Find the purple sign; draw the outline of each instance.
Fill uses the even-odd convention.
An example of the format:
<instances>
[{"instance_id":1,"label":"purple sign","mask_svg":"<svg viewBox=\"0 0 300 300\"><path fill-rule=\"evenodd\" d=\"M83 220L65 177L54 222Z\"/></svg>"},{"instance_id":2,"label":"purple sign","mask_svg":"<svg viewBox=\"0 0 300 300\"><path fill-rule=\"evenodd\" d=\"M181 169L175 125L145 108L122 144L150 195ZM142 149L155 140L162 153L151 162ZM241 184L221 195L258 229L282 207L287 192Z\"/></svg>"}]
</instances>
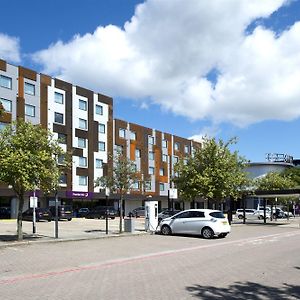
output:
<instances>
[{"instance_id":1,"label":"purple sign","mask_svg":"<svg viewBox=\"0 0 300 300\"><path fill-rule=\"evenodd\" d=\"M66 193L66 197L69 198L85 198L89 199L93 197L93 193L91 192L71 191L67 191Z\"/></svg>"}]
</instances>

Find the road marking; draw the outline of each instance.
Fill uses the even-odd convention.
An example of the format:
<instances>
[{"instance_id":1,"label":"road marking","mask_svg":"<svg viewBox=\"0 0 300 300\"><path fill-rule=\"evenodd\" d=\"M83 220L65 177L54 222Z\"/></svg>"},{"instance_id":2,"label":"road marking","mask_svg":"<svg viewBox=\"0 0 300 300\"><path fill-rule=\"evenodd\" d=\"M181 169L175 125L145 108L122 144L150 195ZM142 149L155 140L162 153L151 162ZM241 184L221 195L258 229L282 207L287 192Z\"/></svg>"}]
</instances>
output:
<instances>
[{"instance_id":1,"label":"road marking","mask_svg":"<svg viewBox=\"0 0 300 300\"><path fill-rule=\"evenodd\" d=\"M283 234L281 233L257 237L241 239L233 241L223 241L219 243L208 244L186 248L176 249L158 252L147 254L140 255L128 258L116 259L98 264L88 265L79 267L71 268L66 269L61 271L55 271L43 273L33 274L22 276L18 276L6 279L0 280L0 285L5 285L14 284L19 282L32 280L35 279L43 279L51 277L59 276L70 273L74 273L91 270L96 270L133 263L160 257L171 256L180 253L188 252L197 250L234 244L245 245L250 243L257 244L262 244L261 240L268 239L268 241L275 239L279 242L278 237L284 238L293 236L300 235L300 231L295 232L287 232Z\"/></svg>"}]
</instances>

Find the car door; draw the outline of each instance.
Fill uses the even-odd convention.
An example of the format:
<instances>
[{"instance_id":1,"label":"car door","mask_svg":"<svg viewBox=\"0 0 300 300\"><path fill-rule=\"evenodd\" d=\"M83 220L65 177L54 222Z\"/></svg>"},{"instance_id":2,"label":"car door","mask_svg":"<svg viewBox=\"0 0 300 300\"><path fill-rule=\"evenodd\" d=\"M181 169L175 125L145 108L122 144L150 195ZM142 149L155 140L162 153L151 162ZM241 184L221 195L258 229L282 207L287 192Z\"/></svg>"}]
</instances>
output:
<instances>
[{"instance_id":1,"label":"car door","mask_svg":"<svg viewBox=\"0 0 300 300\"><path fill-rule=\"evenodd\" d=\"M204 218L204 213L200 214L198 214L202 212L194 211L185 211L180 214L176 215L176 216L172 225L172 232L176 233L187 234L192 234L199 233L200 231L200 226L201 220L199 219L200 215Z\"/></svg>"},{"instance_id":2,"label":"car door","mask_svg":"<svg viewBox=\"0 0 300 300\"><path fill-rule=\"evenodd\" d=\"M170 225L173 233L186 233L187 227L187 222L189 214L189 211L187 211L180 213L173 217L171 222Z\"/></svg>"}]
</instances>

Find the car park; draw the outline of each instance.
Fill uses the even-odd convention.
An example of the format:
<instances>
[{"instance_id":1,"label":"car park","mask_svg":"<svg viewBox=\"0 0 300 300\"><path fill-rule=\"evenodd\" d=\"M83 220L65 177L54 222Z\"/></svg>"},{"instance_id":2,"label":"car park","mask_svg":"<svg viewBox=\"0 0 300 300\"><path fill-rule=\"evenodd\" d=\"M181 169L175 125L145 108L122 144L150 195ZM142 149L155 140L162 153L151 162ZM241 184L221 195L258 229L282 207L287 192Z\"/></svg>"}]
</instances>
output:
<instances>
[{"instance_id":1,"label":"car park","mask_svg":"<svg viewBox=\"0 0 300 300\"><path fill-rule=\"evenodd\" d=\"M52 214L50 210L47 208L35 208L36 217L36 221L38 222L42 220L44 220L50 222L51 222L52 218ZM22 219L26 221L32 221L33 219L33 208L29 208L24 212L22 214Z\"/></svg>"},{"instance_id":2,"label":"car park","mask_svg":"<svg viewBox=\"0 0 300 300\"><path fill-rule=\"evenodd\" d=\"M128 216L132 216L137 218L143 216L145 216L145 207L141 207L143 206L136 208L131 211L128 215Z\"/></svg>"},{"instance_id":3,"label":"car park","mask_svg":"<svg viewBox=\"0 0 300 300\"><path fill-rule=\"evenodd\" d=\"M260 212L255 209L245 209L245 218L248 219L260 219L261 215ZM237 209L236 212L236 217L239 219L243 219L244 217L244 209Z\"/></svg>"},{"instance_id":4,"label":"car park","mask_svg":"<svg viewBox=\"0 0 300 300\"><path fill-rule=\"evenodd\" d=\"M106 218L106 213L108 214L108 218L113 219L118 215L118 213L114 208L114 207L99 206L92 209L86 214L85 218L90 219L102 219Z\"/></svg>"},{"instance_id":5,"label":"car park","mask_svg":"<svg viewBox=\"0 0 300 300\"><path fill-rule=\"evenodd\" d=\"M164 235L177 234L185 234L200 235L206 239L212 238L216 236L223 238L230 232L231 228L229 224L228 220L221 211L216 210L204 209L192 209L188 210L182 211L168 218L164 219L160 222L159 227L160 233Z\"/></svg>"},{"instance_id":6,"label":"car park","mask_svg":"<svg viewBox=\"0 0 300 300\"><path fill-rule=\"evenodd\" d=\"M89 208L81 208L78 210L77 217L80 218L86 217L86 216L89 212L90 211Z\"/></svg>"},{"instance_id":7,"label":"car park","mask_svg":"<svg viewBox=\"0 0 300 300\"><path fill-rule=\"evenodd\" d=\"M66 220L71 221L73 216L73 209L71 205L62 205L58 206L58 218L59 220L68 219ZM53 219L54 219L56 215L56 211L55 206L51 206L50 208L51 214L52 212Z\"/></svg>"}]
</instances>

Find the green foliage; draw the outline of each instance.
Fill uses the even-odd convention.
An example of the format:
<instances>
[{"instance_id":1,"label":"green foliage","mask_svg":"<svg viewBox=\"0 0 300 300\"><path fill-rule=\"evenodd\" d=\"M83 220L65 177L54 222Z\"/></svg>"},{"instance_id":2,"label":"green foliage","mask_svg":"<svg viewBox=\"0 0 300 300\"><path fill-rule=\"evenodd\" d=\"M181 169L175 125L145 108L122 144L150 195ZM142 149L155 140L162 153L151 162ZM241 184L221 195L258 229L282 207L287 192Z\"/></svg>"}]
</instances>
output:
<instances>
[{"instance_id":1,"label":"green foliage","mask_svg":"<svg viewBox=\"0 0 300 300\"><path fill-rule=\"evenodd\" d=\"M24 194L38 188L44 192L48 192L57 188L59 183L59 178L61 174L61 169L55 158L65 153L56 141L52 139L51 133L40 126L25 122L21 119L6 126L0 133L0 181L6 183L12 187L19 199L18 226L18 238L22 238L20 229L21 225L24 200ZM70 164L67 161L63 168L67 168Z\"/></svg>"},{"instance_id":2,"label":"green foliage","mask_svg":"<svg viewBox=\"0 0 300 300\"><path fill-rule=\"evenodd\" d=\"M290 176L284 175L277 172L271 172L266 175L267 176L261 177L255 180L255 185L257 190L262 190L266 191L271 190L278 190L289 189L295 187L295 183L291 178Z\"/></svg>"},{"instance_id":3,"label":"green foliage","mask_svg":"<svg viewBox=\"0 0 300 300\"><path fill-rule=\"evenodd\" d=\"M287 177L291 179L295 184L294 188L299 188L300 186L300 168L294 167L295 168L291 168L285 169L281 175L284 177Z\"/></svg>"},{"instance_id":4,"label":"green foliage","mask_svg":"<svg viewBox=\"0 0 300 300\"><path fill-rule=\"evenodd\" d=\"M217 201L221 201L227 197L231 197L235 199L241 196L243 190L250 184L246 174L243 170L246 164L246 160L242 157L238 155L236 151L232 153L229 148L229 146L237 142L234 138L225 143L221 140L217 141L213 138L209 138L205 137L203 141L203 146L195 151L194 156L189 158L186 165L181 160L175 167L175 171L179 175L173 180L182 197L190 200L198 196Z\"/></svg>"}]
</instances>

